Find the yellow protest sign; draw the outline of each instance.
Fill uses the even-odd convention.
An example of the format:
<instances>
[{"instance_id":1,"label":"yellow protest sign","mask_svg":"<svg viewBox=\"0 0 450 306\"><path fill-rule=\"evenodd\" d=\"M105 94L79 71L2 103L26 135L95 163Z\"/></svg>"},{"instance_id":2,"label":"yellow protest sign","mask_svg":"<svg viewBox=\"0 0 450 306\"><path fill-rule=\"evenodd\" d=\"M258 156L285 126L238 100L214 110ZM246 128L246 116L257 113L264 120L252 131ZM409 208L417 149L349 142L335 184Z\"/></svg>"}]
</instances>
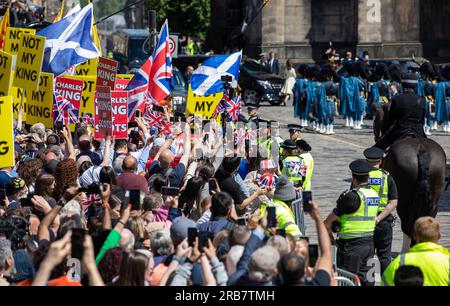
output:
<instances>
[{"instance_id":1,"label":"yellow protest sign","mask_svg":"<svg viewBox=\"0 0 450 306\"><path fill-rule=\"evenodd\" d=\"M0 130L0 168L10 167L14 166L15 162L14 147L14 134L13 121L12 100L12 96L6 96L4 97L0 97L0 122L2 123L2 127Z\"/></svg>"},{"instance_id":2,"label":"yellow protest sign","mask_svg":"<svg viewBox=\"0 0 450 306\"><path fill-rule=\"evenodd\" d=\"M10 95L12 68L12 55L9 54L4 52L0 51L0 97L3 96L8 96Z\"/></svg>"},{"instance_id":3,"label":"yellow protest sign","mask_svg":"<svg viewBox=\"0 0 450 306\"><path fill-rule=\"evenodd\" d=\"M8 53L13 55L17 55L19 52L19 45L23 34L35 34L35 29L19 28L9 27L6 32L6 37L4 51Z\"/></svg>"},{"instance_id":4,"label":"yellow protest sign","mask_svg":"<svg viewBox=\"0 0 450 306\"><path fill-rule=\"evenodd\" d=\"M15 75L13 85L17 87L23 88L28 91L34 91L38 89L44 50L45 41L45 37L38 36L27 34L23 34L16 62Z\"/></svg>"},{"instance_id":5,"label":"yellow protest sign","mask_svg":"<svg viewBox=\"0 0 450 306\"><path fill-rule=\"evenodd\" d=\"M117 74L116 77L117 78L125 80L131 80L134 76L134 74Z\"/></svg>"},{"instance_id":6,"label":"yellow protest sign","mask_svg":"<svg viewBox=\"0 0 450 306\"><path fill-rule=\"evenodd\" d=\"M205 96L201 96L194 94L189 84L188 92L186 110L186 116L193 114L204 117L209 119L213 114L215 109L223 97L223 93L219 93L211 95Z\"/></svg>"},{"instance_id":7,"label":"yellow protest sign","mask_svg":"<svg viewBox=\"0 0 450 306\"><path fill-rule=\"evenodd\" d=\"M64 76L71 79L82 80L83 84L82 100L81 100L79 113L81 119L86 118L91 118L88 120L90 124L90 119L92 119L92 125L94 120L95 108L95 93L96 83L97 77L93 75L86 76ZM91 130L93 133L93 126L91 126Z\"/></svg>"},{"instance_id":8,"label":"yellow protest sign","mask_svg":"<svg viewBox=\"0 0 450 306\"><path fill-rule=\"evenodd\" d=\"M82 63L77 65L76 70L76 75L78 76L97 75L98 58L94 58L86 61Z\"/></svg>"},{"instance_id":9,"label":"yellow protest sign","mask_svg":"<svg viewBox=\"0 0 450 306\"><path fill-rule=\"evenodd\" d=\"M21 88L19 88L12 86L11 88L10 95L12 96L13 100L13 113L14 119L18 119L19 110L21 101L23 101L23 107L25 111L26 105L26 101L25 90ZM23 122L26 122L27 116L26 112L24 112L22 118Z\"/></svg>"},{"instance_id":10,"label":"yellow protest sign","mask_svg":"<svg viewBox=\"0 0 450 306\"><path fill-rule=\"evenodd\" d=\"M53 99L53 73L46 73L42 72L40 76L39 87L37 91L26 92L26 104L25 111L27 115L26 120L27 124L31 125L40 122L44 124L46 128L52 129L53 127L52 113Z\"/></svg>"}]
</instances>

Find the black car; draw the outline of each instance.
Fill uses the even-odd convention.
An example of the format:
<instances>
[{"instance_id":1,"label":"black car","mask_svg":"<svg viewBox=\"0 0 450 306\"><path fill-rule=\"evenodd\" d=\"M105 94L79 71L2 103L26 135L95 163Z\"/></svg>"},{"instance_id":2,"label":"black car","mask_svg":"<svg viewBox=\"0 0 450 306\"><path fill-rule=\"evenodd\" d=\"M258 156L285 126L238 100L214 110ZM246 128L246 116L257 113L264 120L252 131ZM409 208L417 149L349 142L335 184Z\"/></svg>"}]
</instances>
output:
<instances>
[{"instance_id":1,"label":"black car","mask_svg":"<svg viewBox=\"0 0 450 306\"><path fill-rule=\"evenodd\" d=\"M285 95L281 91L284 84L284 79L281 77L273 74L267 69L256 61L251 59L245 61L240 65L239 82L239 86L241 87L242 97L245 103L252 103L259 104L262 102L266 101L273 105L278 105L284 101Z\"/></svg>"}]
</instances>

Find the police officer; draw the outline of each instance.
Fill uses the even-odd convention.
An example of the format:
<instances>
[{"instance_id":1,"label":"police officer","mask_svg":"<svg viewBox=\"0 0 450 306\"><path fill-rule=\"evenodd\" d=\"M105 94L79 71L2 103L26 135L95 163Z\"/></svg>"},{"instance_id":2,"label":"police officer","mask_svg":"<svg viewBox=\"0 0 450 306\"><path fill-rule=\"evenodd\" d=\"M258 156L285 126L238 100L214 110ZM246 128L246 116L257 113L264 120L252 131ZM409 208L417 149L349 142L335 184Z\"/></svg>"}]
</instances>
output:
<instances>
[{"instance_id":1,"label":"police officer","mask_svg":"<svg viewBox=\"0 0 450 306\"><path fill-rule=\"evenodd\" d=\"M392 258L391 253L394 217L391 213L397 208L398 197L396 185L394 180L390 174L385 170L380 168L384 154L384 153L381 149L372 147L365 150L364 155L367 161L374 169L369 174L369 184L378 194L380 198L380 204L378 210L374 235L374 247L380 263L381 275L390 263Z\"/></svg>"},{"instance_id":2,"label":"police officer","mask_svg":"<svg viewBox=\"0 0 450 306\"><path fill-rule=\"evenodd\" d=\"M424 131L426 108L426 103L425 98L418 96L414 91L418 83L418 76L412 73L402 74L402 82L404 93L393 98L390 109L387 115L387 119L383 121L383 131L385 135L376 143L375 147L385 150L392 145L395 141L403 138L404 136L411 135L418 138L426 138Z\"/></svg>"},{"instance_id":3,"label":"police officer","mask_svg":"<svg viewBox=\"0 0 450 306\"><path fill-rule=\"evenodd\" d=\"M296 142L292 140L286 140L280 145L283 150L282 158L280 161L280 169L282 174L285 174L295 187L302 187L305 180L306 175L307 171L307 167L302 157L298 155Z\"/></svg>"},{"instance_id":4,"label":"police officer","mask_svg":"<svg viewBox=\"0 0 450 306\"><path fill-rule=\"evenodd\" d=\"M373 237L378 209L379 203L379 197L375 190L369 186L368 182L369 178L369 173L373 168L364 160L356 160L349 165L352 172L352 182L354 187L351 191L347 191L342 194L337 201L337 206L329 215L325 221L325 223L330 233L333 230L338 232L337 249L337 266L340 268L358 275L363 285L374 285L374 279L370 279L367 274L372 267L368 264L368 260L374 257L374 248Z\"/></svg>"},{"instance_id":5,"label":"police officer","mask_svg":"<svg viewBox=\"0 0 450 306\"><path fill-rule=\"evenodd\" d=\"M258 145L263 151L268 153L268 158L273 159L277 164L280 157L282 150L280 147L284 140L279 136L279 127L278 129L279 124L277 121L273 120L268 121L263 119L259 119L259 132Z\"/></svg>"},{"instance_id":6,"label":"police officer","mask_svg":"<svg viewBox=\"0 0 450 306\"><path fill-rule=\"evenodd\" d=\"M258 107L256 104L248 103L247 106L247 112L249 117L248 120L248 127L251 128L255 129L259 129L259 121L260 119L258 113Z\"/></svg>"},{"instance_id":7,"label":"police officer","mask_svg":"<svg viewBox=\"0 0 450 306\"><path fill-rule=\"evenodd\" d=\"M302 127L299 125L293 124L289 124L288 126L290 137L291 140L296 141L301 139L301 135Z\"/></svg>"},{"instance_id":8,"label":"police officer","mask_svg":"<svg viewBox=\"0 0 450 306\"><path fill-rule=\"evenodd\" d=\"M306 175L305 180L302 186L303 191L311 191L311 179L313 174L314 166L314 160L310 152L312 149L310 145L304 140L298 140L297 142L296 140L297 149L299 153L299 155L303 160L307 168L306 171Z\"/></svg>"}]
</instances>

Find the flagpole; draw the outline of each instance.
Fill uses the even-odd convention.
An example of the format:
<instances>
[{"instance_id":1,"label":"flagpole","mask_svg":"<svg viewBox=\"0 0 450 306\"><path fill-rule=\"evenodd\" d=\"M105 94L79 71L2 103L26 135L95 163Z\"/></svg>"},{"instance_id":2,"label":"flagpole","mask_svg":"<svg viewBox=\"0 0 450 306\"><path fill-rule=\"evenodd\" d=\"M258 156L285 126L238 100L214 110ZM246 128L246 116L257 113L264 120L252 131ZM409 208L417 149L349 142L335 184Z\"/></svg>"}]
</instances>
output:
<instances>
[{"instance_id":1,"label":"flagpole","mask_svg":"<svg viewBox=\"0 0 450 306\"><path fill-rule=\"evenodd\" d=\"M262 11L265 6L271 1L269 0L263 0L263 4L261 8L259 9L258 13L254 16L253 17L246 26L245 31L244 29L244 33L249 27L256 19Z\"/></svg>"},{"instance_id":2,"label":"flagpole","mask_svg":"<svg viewBox=\"0 0 450 306\"><path fill-rule=\"evenodd\" d=\"M139 0L111 14L102 18L95 23L94 25L96 25L102 22L119 13L133 6L143 3L146 0Z\"/></svg>"}]
</instances>

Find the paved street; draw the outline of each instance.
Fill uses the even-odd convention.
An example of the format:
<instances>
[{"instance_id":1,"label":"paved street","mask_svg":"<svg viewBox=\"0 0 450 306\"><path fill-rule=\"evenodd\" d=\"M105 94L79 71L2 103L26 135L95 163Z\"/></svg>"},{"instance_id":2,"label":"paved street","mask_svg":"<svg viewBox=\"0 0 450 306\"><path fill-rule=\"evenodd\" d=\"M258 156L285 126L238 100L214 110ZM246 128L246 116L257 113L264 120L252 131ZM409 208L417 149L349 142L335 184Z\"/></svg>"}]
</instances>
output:
<instances>
[{"instance_id":1,"label":"paved street","mask_svg":"<svg viewBox=\"0 0 450 306\"><path fill-rule=\"evenodd\" d=\"M341 192L349 188L350 184L351 174L348 167L349 163L355 159L363 158L363 151L374 144L371 122L365 121L365 129L357 131L348 129L343 126L344 120L338 119L335 126L336 135L330 136L318 134L311 132L303 133L302 138L308 142L313 149L312 154L315 161L315 168L312 180L313 198L317 200L319 204L322 217L325 218L334 207L337 199ZM265 103L261 106L259 113L262 118L278 120L281 126L291 123L298 123L297 119L293 117L293 108L288 103L288 107L272 106ZM442 239L441 242L445 247L450 248L450 186L440 199L440 209L438 215L438 219L441 224ZM447 172L450 172L450 135L439 132L431 137L443 147L447 155ZM398 253L401 249L402 243L402 234L400 228L399 218L394 229L394 234L393 251ZM315 228L311 221L311 219L307 217L308 234L315 240ZM288 135L287 129L282 129L281 136L285 139Z\"/></svg>"}]
</instances>

